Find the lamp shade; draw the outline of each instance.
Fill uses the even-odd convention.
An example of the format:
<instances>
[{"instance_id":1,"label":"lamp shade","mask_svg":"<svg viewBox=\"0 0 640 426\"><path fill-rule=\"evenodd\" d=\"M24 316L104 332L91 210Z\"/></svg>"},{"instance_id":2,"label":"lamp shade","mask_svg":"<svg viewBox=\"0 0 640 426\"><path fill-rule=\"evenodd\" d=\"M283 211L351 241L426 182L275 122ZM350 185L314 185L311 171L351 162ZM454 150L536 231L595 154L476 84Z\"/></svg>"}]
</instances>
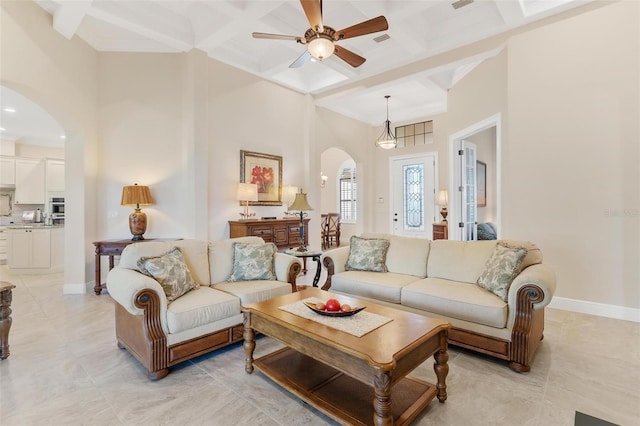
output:
<instances>
[{"instance_id":1,"label":"lamp shade","mask_svg":"<svg viewBox=\"0 0 640 426\"><path fill-rule=\"evenodd\" d=\"M244 183L239 183L237 190L237 200L242 201L258 201L258 188L256 184Z\"/></svg>"},{"instance_id":2,"label":"lamp shade","mask_svg":"<svg viewBox=\"0 0 640 426\"><path fill-rule=\"evenodd\" d=\"M298 192L298 188L295 186L287 185L283 187L282 191L282 195L283 201L286 205L290 205L294 200L297 192Z\"/></svg>"},{"instance_id":3,"label":"lamp shade","mask_svg":"<svg viewBox=\"0 0 640 426\"><path fill-rule=\"evenodd\" d=\"M307 198L307 194L302 192L297 193L293 202L288 208L289 211L309 211L314 209L308 204Z\"/></svg>"},{"instance_id":4,"label":"lamp shade","mask_svg":"<svg viewBox=\"0 0 640 426\"><path fill-rule=\"evenodd\" d=\"M333 40L325 34L318 34L317 37L308 42L307 48L312 57L319 60L322 60L330 56L334 53L335 47Z\"/></svg>"},{"instance_id":5,"label":"lamp shade","mask_svg":"<svg viewBox=\"0 0 640 426\"><path fill-rule=\"evenodd\" d=\"M153 200L148 186L143 186L135 184L132 186L124 186L123 188L121 200L121 205L125 206L136 205L153 205Z\"/></svg>"},{"instance_id":6,"label":"lamp shade","mask_svg":"<svg viewBox=\"0 0 640 426\"><path fill-rule=\"evenodd\" d=\"M441 207L447 207L448 205L448 194L447 190L440 190L436 201L436 204Z\"/></svg>"}]
</instances>

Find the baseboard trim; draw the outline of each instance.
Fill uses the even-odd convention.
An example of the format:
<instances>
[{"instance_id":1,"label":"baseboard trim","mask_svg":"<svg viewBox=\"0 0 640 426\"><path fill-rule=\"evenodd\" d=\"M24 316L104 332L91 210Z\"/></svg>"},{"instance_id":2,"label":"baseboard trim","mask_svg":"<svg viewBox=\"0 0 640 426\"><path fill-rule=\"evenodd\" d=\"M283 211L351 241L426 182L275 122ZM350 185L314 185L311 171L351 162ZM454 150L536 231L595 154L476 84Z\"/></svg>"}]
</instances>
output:
<instances>
[{"instance_id":1,"label":"baseboard trim","mask_svg":"<svg viewBox=\"0 0 640 426\"><path fill-rule=\"evenodd\" d=\"M63 294L83 294L87 293L87 286L85 283L69 284L65 283L63 287Z\"/></svg>"},{"instance_id":2,"label":"baseboard trim","mask_svg":"<svg viewBox=\"0 0 640 426\"><path fill-rule=\"evenodd\" d=\"M578 300L559 297L554 297L548 306L550 308L582 313L622 320L630 321L640 323L640 309L625 307L621 306Z\"/></svg>"}]
</instances>

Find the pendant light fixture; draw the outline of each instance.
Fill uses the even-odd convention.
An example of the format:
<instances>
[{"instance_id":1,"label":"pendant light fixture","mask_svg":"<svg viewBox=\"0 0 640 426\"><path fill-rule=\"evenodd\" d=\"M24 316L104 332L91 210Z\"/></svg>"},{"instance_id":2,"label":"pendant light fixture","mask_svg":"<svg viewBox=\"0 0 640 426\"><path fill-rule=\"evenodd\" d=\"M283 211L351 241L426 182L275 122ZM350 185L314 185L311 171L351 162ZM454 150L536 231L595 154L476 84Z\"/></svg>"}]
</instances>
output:
<instances>
[{"instance_id":1,"label":"pendant light fixture","mask_svg":"<svg viewBox=\"0 0 640 426\"><path fill-rule=\"evenodd\" d=\"M374 146L386 149L392 149L396 147L397 143L396 139L391 129L391 124L389 119L388 106L390 95L386 95L385 97L387 101L387 118L384 124L384 129L382 133L376 142Z\"/></svg>"}]
</instances>

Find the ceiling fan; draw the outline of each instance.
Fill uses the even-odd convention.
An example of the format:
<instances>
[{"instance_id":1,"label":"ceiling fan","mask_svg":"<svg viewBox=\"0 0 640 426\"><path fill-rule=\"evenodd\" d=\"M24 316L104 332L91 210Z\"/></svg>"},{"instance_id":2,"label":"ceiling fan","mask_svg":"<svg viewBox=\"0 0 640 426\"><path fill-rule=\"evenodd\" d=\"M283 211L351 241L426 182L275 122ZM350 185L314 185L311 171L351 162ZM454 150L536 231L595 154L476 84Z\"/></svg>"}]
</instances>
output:
<instances>
[{"instance_id":1,"label":"ceiling fan","mask_svg":"<svg viewBox=\"0 0 640 426\"><path fill-rule=\"evenodd\" d=\"M322 60L334 54L338 57L354 67L360 67L367 59L341 46L335 45L337 41L382 31L388 30L388 22L384 16L380 16L337 31L330 27L323 24L322 19L322 0L300 0L302 7L311 26L303 36L294 36L254 32L252 34L254 38L286 40L292 40L307 46L307 50L288 67L293 68L299 68L312 58Z\"/></svg>"}]
</instances>

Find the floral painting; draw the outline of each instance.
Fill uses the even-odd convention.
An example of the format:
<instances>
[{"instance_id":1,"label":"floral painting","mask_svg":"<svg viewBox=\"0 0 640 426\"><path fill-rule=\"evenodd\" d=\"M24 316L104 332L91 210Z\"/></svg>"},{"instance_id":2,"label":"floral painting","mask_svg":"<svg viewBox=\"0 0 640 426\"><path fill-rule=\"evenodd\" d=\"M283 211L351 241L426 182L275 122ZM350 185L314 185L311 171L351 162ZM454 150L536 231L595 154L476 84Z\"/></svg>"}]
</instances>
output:
<instances>
[{"instance_id":1,"label":"floral painting","mask_svg":"<svg viewBox=\"0 0 640 426\"><path fill-rule=\"evenodd\" d=\"M256 184L258 188L258 201L249 202L249 205L282 205L281 193L282 191L282 157L278 156L247 151L240 150L240 183L247 183Z\"/></svg>"}]
</instances>

